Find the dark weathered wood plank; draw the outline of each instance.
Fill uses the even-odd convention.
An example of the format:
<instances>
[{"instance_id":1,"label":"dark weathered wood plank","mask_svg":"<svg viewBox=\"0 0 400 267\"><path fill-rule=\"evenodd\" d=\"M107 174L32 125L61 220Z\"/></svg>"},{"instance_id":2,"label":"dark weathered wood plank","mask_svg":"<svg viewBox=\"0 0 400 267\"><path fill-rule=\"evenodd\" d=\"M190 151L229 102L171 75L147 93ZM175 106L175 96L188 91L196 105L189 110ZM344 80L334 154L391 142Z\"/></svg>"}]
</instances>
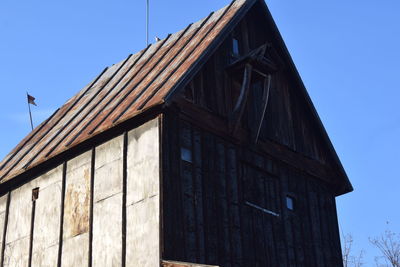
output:
<instances>
[{"instance_id":1,"label":"dark weathered wood plank","mask_svg":"<svg viewBox=\"0 0 400 267\"><path fill-rule=\"evenodd\" d=\"M203 191L202 168L202 155L201 132L193 128L193 133L192 137L193 139L192 143L194 168L193 172L194 186L194 193L195 211L196 221L197 257L198 262L205 262L205 253L204 226L203 203Z\"/></svg>"},{"instance_id":2,"label":"dark weathered wood plank","mask_svg":"<svg viewBox=\"0 0 400 267\"><path fill-rule=\"evenodd\" d=\"M226 180L227 188L226 187L229 206L230 237L231 255L232 266L239 266L243 260L242 256L241 235L240 209L239 205L238 180L237 167L238 162L236 158L236 152L234 147L228 146L226 149L227 182Z\"/></svg>"},{"instance_id":3,"label":"dark weathered wood plank","mask_svg":"<svg viewBox=\"0 0 400 267\"><path fill-rule=\"evenodd\" d=\"M215 170L214 163L215 165L215 159L214 140L211 134L207 133L204 133L202 143L202 150L204 151L202 161L204 164L204 168L203 179L204 183L203 190L204 210L204 214L206 219L205 226L206 224L206 236L205 240L207 249L206 250L206 263L210 264L214 264L218 263L219 256L218 243L218 226L217 222L218 218L218 212L216 208L216 191L215 178L214 174Z\"/></svg>"},{"instance_id":4,"label":"dark weathered wood plank","mask_svg":"<svg viewBox=\"0 0 400 267\"><path fill-rule=\"evenodd\" d=\"M314 187L312 183L310 181L308 188L309 204L308 208L309 208L311 223L310 227L313 234L313 238L314 252L316 258L317 266L325 266L321 236L321 232L319 214L319 208L318 197Z\"/></svg>"},{"instance_id":5,"label":"dark weathered wood plank","mask_svg":"<svg viewBox=\"0 0 400 267\"><path fill-rule=\"evenodd\" d=\"M220 247L221 253L223 260L224 266L231 266L231 255L230 232L229 207L227 193L227 184L226 177L227 179L226 160L226 154L225 145L221 140L217 140L216 148L217 158L217 179L218 195L217 202L218 200L219 214L220 218L219 219L219 230L221 237Z\"/></svg>"},{"instance_id":6,"label":"dark weathered wood plank","mask_svg":"<svg viewBox=\"0 0 400 267\"><path fill-rule=\"evenodd\" d=\"M61 267L62 265L62 256L63 238L63 234L64 218L64 214L65 190L66 182L67 166L67 162L64 162L63 164L61 190L61 206L60 211L61 209L60 216L59 236L59 239L58 244L59 244L58 248L57 263L57 267Z\"/></svg>"}]
</instances>

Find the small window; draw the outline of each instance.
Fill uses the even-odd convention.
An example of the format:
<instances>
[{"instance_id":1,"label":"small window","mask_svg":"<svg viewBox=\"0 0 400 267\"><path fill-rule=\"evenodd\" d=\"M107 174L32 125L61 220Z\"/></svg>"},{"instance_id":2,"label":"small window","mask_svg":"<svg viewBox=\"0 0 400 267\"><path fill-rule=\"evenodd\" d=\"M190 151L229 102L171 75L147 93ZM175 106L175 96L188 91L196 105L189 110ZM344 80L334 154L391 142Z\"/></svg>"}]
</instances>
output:
<instances>
[{"instance_id":1,"label":"small window","mask_svg":"<svg viewBox=\"0 0 400 267\"><path fill-rule=\"evenodd\" d=\"M232 41L232 52L233 56L238 57L240 55L240 51L239 42L237 38L233 38Z\"/></svg>"},{"instance_id":2,"label":"small window","mask_svg":"<svg viewBox=\"0 0 400 267\"><path fill-rule=\"evenodd\" d=\"M32 191L32 201L36 201L38 199L39 195L39 188L34 188Z\"/></svg>"},{"instance_id":3,"label":"small window","mask_svg":"<svg viewBox=\"0 0 400 267\"><path fill-rule=\"evenodd\" d=\"M192 163L192 151L190 149L183 147L181 147L181 160Z\"/></svg>"},{"instance_id":4,"label":"small window","mask_svg":"<svg viewBox=\"0 0 400 267\"><path fill-rule=\"evenodd\" d=\"M292 210L290 211L294 211L295 209L295 200L294 198L290 196L286 196L286 203L287 209Z\"/></svg>"}]
</instances>

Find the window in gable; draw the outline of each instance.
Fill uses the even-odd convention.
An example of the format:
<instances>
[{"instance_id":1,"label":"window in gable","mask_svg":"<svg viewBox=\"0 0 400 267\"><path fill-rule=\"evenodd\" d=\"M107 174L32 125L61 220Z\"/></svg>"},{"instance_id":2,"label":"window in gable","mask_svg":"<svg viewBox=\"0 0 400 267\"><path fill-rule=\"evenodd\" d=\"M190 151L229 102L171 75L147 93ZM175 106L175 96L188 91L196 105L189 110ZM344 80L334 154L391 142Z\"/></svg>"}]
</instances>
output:
<instances>
[{"instance_id":1,"label":"window in gable","mask_svg":"<svg viewBox=\"0 0 400 267\"><path fill-rule=\"evenodd\" d=\"M238 38L234 37L232 40L232 56L235 57L239 57L240 55L240 46Z\"/></svg>"}]
</instances>

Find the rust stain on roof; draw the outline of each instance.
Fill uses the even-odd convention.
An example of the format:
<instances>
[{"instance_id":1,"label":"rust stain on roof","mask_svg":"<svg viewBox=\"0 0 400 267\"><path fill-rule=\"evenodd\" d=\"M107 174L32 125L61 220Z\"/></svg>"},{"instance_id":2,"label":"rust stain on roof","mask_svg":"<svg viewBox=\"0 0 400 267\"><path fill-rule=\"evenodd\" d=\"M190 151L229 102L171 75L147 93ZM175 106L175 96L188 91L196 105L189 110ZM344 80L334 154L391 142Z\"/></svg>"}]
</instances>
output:
<instances>
[{"instance_id":1,"label":"rust stain on roof","mask_svg":"<svg viewBox=\"0 0 400 267\"><path fill-rule=\"evenodd\" d=\"M166 97L174 87L178 81L183 78L216 38L246 3L253 3L253 0L235 0L229 5L180 31L165 38L105 70L94 80L68 101L49 118L37 127L14 148L0 163L0 183L3 183L63 152L131 118L152 107L164 103Z\"/></svg>"}]
</instances>

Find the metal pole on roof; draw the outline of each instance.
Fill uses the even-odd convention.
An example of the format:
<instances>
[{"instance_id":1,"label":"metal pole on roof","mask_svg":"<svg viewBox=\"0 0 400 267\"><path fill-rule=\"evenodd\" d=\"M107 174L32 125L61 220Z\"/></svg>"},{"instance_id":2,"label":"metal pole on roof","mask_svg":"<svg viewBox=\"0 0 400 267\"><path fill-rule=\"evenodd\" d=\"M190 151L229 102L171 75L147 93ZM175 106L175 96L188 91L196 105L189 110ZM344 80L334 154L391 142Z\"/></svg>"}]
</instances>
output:
<instances>
[{"instance_id":1,"label":"metal pole on roof","mask_svg":"<svg viewBox=\"0 0 400 267\"><path fill-rule=\"evenodd\" d=\"M149 0L146 0L146 46L150 45L149 44Z\"/></svg>"}]
</instances>

